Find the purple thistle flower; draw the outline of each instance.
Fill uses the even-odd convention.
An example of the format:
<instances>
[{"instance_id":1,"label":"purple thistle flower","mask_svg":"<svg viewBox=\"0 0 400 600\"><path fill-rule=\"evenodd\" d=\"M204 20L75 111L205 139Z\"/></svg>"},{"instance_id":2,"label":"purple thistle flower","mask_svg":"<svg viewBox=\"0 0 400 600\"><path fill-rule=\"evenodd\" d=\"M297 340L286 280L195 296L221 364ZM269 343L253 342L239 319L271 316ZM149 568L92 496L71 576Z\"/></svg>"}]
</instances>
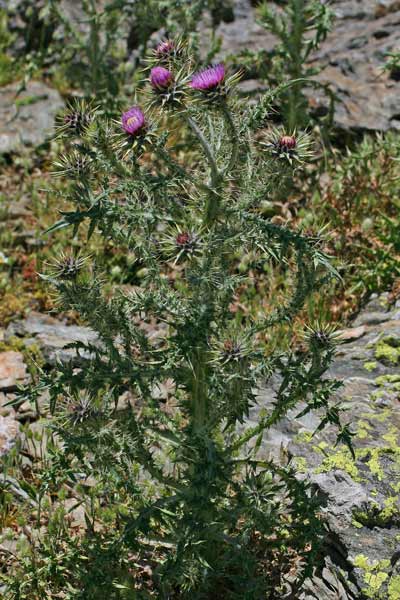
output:
<instances>
[{"instance_id":1,"label":"purple thistle flower","mask_svg":"<svg viewBox=\"0 0 400 600\"><path fill-rule=\"evenodd\" d=\"M219 86L223 81L225 77L225 66L221 63L217 65L209 67L208 68L193 75L190 85L193 89L204 91L212 90Z\"/></svg>"},{"instance_id":2,"label":"purple thistle flower","mask_svg":"<svg viewBox=\"0 0 400 600\"><path fill-rule=\"evenodd\" d=\"M171 54L175 49L175 44L173 40L166 40L157 45L155 52L159 57L164 56Z\"/></svg>"},{"instance_id":3,"label":"purple thistle flower","mask_svg":"<svg viewBox=\"0 0 400 600\"><path fill-rule=\"evenodd\" d=\"M164 89L169 87L173 80L173 76L172 72L165 68L161 66L157 66L152 68L150 74L150 79L151 85L155 88L160 89Z\"/></svg>"},{"instance_id":4,"label":"purple thistle flower","mask_svg":"<svg viewBox=\"0 0 400 600\"><path fill-rule=\"evenodd\" d=\"M127 134L131 135L135 135L144 127L145 123L145 117L143 111L138 107L136 106L131 108L126 112L122 114L122 127Z\"/></svg>"}]
</instances>

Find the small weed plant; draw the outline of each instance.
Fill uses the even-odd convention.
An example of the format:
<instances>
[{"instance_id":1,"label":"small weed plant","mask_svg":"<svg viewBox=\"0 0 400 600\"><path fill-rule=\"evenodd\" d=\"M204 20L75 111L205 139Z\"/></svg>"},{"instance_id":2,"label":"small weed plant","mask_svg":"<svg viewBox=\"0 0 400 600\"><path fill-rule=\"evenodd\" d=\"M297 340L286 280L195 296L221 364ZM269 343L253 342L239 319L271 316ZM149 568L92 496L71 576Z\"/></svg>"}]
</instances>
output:
<instances>
[{"instance_id":1,"label":"small weed plant","mask_svg":"<svg viewBox=\"0 0 400 600\"><path fill-rule=\"evenodd\" d=\"M312 293L336 275L321 247L323 240L275 223L260 213L260 203L285 183L311 154L309 137L271 130L266 126L275 91L250 106L236 96L237 73L229 74L222 63L199 70L183 41L166 39L151 54L144 93L116 120L108 119L101 109L80 102L66 109L59 131L67 147L55 166L56 173L71 180L69 199L75 208L62 214L50 231L70 228L72 234L87 222L89 235L95 231L132 252L141 266L141 284L130 288L115 285L112 291L92 257L74 253L59 256L43 276L56 291L62 311L75 311L98 334L97 343L75 343L76 359L45 372L26 393L34 403L46 392L49 406L48 455L28 488L35 519L26 519L18 552L10 558L5 579L6 598L75 598L90 599L156 598L229 599L294 598L314 565L322 533L316 500L307 483L298 479L289 459L273 460L263 447L263 438L290 412L298 416L317 410L321 420L318 430L330 424L338 428L338 441L351 445L351 432L340 420L340 407L330 398L340 383L324 377L336 350L331 329L312 324L305 336L306 351L298 355L294 350L266 352L262 337L293 321ZM280 307L256 316L233 311L236 290L244 281L238 266L238 249L276 265L284 265L292 284ZM273 402L265 403L259 393L260 385L273 379L276 390ZM70 523L79 508L81 520Z\"/></svg>"}]
</instances>

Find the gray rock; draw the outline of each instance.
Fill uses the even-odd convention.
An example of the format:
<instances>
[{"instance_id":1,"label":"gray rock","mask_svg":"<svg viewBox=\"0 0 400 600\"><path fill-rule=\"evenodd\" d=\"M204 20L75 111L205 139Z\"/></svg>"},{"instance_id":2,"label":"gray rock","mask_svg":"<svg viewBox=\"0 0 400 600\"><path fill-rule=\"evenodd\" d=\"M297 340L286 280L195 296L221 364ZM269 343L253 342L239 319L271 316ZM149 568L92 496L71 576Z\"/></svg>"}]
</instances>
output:
<instances>
[{"instance_id":1,"label":"gray rock","mask_svg":"<svg viewBox=\"0 0 400 600\"><path fill-rule=\"evenodd\" d=\"M0 415L0 457L8 453L15 443L18 436L19 430L19 425L15 419L11 416L4 417Z\"/></svg>"},{"instance_id":2,"label":"gray rock","mask_svg":"<svg viewBox=\"0 0 400 600\"><path fill-rule=\"evenodd\" d=\"M67 345L76 342L88 343L95 345L99 343L97 334L89 328L73 325L67 325L54 318L38 313L31 313L27 319L10 324L5 333L5 338L8 339L14 336L25 337L25 345L37 344L39 347L47 364L55 365L57 361L66 362L72 361L75 364L81 364L86 356L84 352L78 356L76 350L64 348Z\"/></svg>"},{"instance_id":3,"label":"gray rock","mask_svg":"<svg viewBox=\"0 0 400 600\"><path fill-rule=\"evenodd\" d=\"M63 102L58 92L42 83L35 81L30 81L25 90L19 93L20 83L14 83L0 88L0 153L7 153L20 150L26 146L36 146L42 144L53 128L55 115L63 107Z\"/></svg>"}]
</instances>

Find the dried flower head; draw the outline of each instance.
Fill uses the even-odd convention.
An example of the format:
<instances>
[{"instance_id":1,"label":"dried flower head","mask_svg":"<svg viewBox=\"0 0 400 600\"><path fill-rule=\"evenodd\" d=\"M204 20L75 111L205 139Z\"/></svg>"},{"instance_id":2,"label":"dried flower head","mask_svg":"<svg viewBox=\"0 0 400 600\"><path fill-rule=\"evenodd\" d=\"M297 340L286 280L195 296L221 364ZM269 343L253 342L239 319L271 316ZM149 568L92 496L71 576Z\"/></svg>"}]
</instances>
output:
<instances>
[{"instance_id":1,"label":"dried flower head","mask_svg":"<svg viewBox=\"0 0 400 600\"><path fill-rule=\"evenodd\" d=\"M83 396L72 400L68 405L68 409L69 419L72 425L75 426L82 424L84 421L101 416L101 412L97 409L93 402L91 398L87 396Z\"/></svg>"},{"instance_id":2,"label":"dried flower head","mask_svg":"<svg viewBox=\"0 0 400 600\"><path fill-rule=\"evenodd\" d=\"M253 352L253 346L251 336L244 334L239 334L233 333L222 340L215 340L211 347L212 363L219 363L225 365L229 363L239 363L247 357Z\"/></svg>"},{"instance_id":3,"label":"dried flower head","mask_svg":"<svg viewBox=\"0 0 400 600\"><path fill-rule=\"evenodd\" d=\"M84 100L79 99L74 101L69 105L61 116L57 120L57 124L56 131L57 135L67 134L77 136L84 134L94 119L95 115L97 109L92 107Z\"/></svg>"},{"instance_id":4,"label":"dried flower head","mask_svg":"<svg viewBox=\"0 0 400 600\"><path fill-rule=\"evenodd\" d=\"M53 262L49 264L50 270L50 274L53 278L57 278L63 280L74 280L82 269L89 257L83 257L79 255L61 253L60 257Z\"/></svg>"},{"instance_id":5,"label":"dried flower head","mask_svg":"<svg viewBox=\"0 0 400 600\"><path fill-rule=\"evenodd\" d=\"M164 90L170 87L174 80L173 75L171 71L161 66L157 66L152 68L150 74L150 81L153 88L160 90Z\"/></svg>"},{"instance_id":6,"label":"dried flower head","mask_svg":"<svg viewBox=\"0 0 400 600\"><path fill-rule=\"evenodd\" d=\"M53 173L54 176L66 176L66 175L77 178L85 178L89 176L92 166L92 161L90 157L82 154L75 149L73 149L69 155L61 155L58 161L54 163L55 169Z\"/></svg>"},{"instance_id":7,"label":"dried flower head","mask_svg":"<svg viewBox=\"0 0 400 600\"><path fill-rule=\"evenodd\" d=\"M188 254L193 252L196 246L197 240L197 236L191 232L187 231L178 233L175 240L177 248L178 248Z\"/></svg>"},{"instance_id":8,"label":"dried flower head","mask_svg":"<svg viewBox=\"0 0 400 600\"><path fill-rule=\"evenodd\" d=\"M325 325L317 322L315 325L307 327L307 331L305 335L305 338L309 346L312 351L319 351L333 349L338 342L339 335L334 326L332 325Z\"/></svg>"},{"instance_id":9,"label":"dried flower head","mask_svg":"<svg viewBox=\"0 0 400 600\"><path fill-rule=\"evenodd\" d=\"M133 106L129 110L122 114L122 127L126 134L131 136L135 136L139 134L145 127L146 123L145 116L142 110L137 106Z\"/></svg>"},{"instance_id":10,"label":"dried flower head","mask_svg":"<svg viewBox=\"0 0 400 600\"><path fill-rule=\"evenodd\" d=\"M193 75L190 85L193 89L204 92L214 91L224 82L225 76L225 66L221 63L217 65L209 67Z\"/></svg>"}]
</instances>

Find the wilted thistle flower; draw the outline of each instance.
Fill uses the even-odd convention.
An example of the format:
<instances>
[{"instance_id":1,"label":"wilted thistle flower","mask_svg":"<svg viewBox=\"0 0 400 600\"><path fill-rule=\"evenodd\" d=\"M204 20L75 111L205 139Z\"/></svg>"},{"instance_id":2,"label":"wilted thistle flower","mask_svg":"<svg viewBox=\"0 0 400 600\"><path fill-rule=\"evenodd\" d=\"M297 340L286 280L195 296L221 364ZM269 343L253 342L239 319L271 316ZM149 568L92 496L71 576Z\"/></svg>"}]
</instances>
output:
<instances>
[{"instance_id":1,"label":"wilted thistle flower","mask_svg":"<svg viewBox=\"0 0 400 600\"><path fill-rule=\"evenodd\" d=\"M190 85L193 89L203 92L214 91L221 86L224 81L225 77L225 66L221 63L217 65L209 67L193 75Z\"/></svg>"},{"instance_id":2,"label":"wilted thistle flower","mask_svg":"<svg viewBox=\"0 0 400 600\"><path fill-rule=\"evenodd\" d=\"M50 264L50 275L55 278L63 280L74 280L82 269L86 262L87 258L77 255L61 253L60 258L56 260Z\"/></svg>"},{"instance_id":3,"label":"wilted thistle flower","mask_svg":"<svg viewBox=\"0 0 400 600\"><path fill-rule=\"evenodd\" d=\"M197 236L191 232L187 231L179 233L176 237L175 241L176 245L179 250L184 252L187 254L191 254L195 251L197 244Z\"/></svg>"},{"instance_id":4,"label":"wilted thistle flower","mask_svg":"<svg viewBox=\"0 0 400 600\"><path fill-rule=\"evenodd\" d=\"M142 110L137 106L132 107L126 112L122 114L122 127L126 134L131 136L135 136L142 131L146 124L145 116Z\"/></svg>"},{"instance_id":5,"label":"wilted thistle flower","mask_svg":"<svg viewBox=\"0 0 400 600\"><path fill-rule=\"evenodd\" d=\"M100 416L101 412L94 406L91 397L84 396L73 400L68 406L69 419L73 426L81 424L86 420L92 418Z\"/></svg>"},{"instance_id":6,"label":"wilted thistle flower","mask_svg":"<svg viewBox=\"0 0 400 600\"><path fill-rule=\"evenodd\" d=\"M243 354L242 353L242 348L239 342L235 340L229 339L224 341L221 356L223 362L238 361L242 358Z\"/></svg>"},{"instance_id":7,"label":"wilted thistle flower","mask_svg":"<svg viewBox=\"0 0 400 600\"><path fill-rule=\"evenodd\" d=\"M308 326L305 338L309 346L312 351L319 351L328 350L334 348L338 341L339 334L338 333L333 325L325 325L318 323L312 326Z\"/></svg>"},{"instance_id":8,"label":"wilted thistle flower","mask_svg":"<svg viewBox=\"0 0 400 600\"><path fill-rule=\"evenodd\" d=\"M54 176L71 176L77 178L86 178L90 174L91 170L92 162L89 156L83 155L75 149L68 155L62 155L55 164L56 169L53 173Z\"/></svg>"},{"instance_id":9,"label":"wilted thistle flower","mask_svg":"<svg viewBox=\"0 0 400 600\"><path fill-rule=\"evenodd\" d=\"M80 135L84 133L93 121L95 115L96 109L90 106L83 100L77 100L68 106L62 116L58 119L57 128L57 133L60 135L67 133L74 135Z\"/></svg>"},{"instance_id":10,"label":"wilted thistle flower","mask_svg":"<svg viewBox=\"0 0 400 600\"><path fill-rule=\"evenodd\" d=\"M174 80L173 75L171 71L161 66L157 66L152 68L150 74L150 81L152 86L157 90L164 90L170 87Z\"/></svg>"},{"instance_id":11,"label":"wilted thistle flower","mask_svg":"<svg viewBox=\"0 0 400 600\"><path fill-rule=\"evenodd\" d=\"M224 365L230 363L238 363L251 354L252 350L252 346L251 339L245 335L232 335L222 340L218 340L213 343L211 354L212 358L211 363L219 363Z\"/></svg>"}]
</instances>

